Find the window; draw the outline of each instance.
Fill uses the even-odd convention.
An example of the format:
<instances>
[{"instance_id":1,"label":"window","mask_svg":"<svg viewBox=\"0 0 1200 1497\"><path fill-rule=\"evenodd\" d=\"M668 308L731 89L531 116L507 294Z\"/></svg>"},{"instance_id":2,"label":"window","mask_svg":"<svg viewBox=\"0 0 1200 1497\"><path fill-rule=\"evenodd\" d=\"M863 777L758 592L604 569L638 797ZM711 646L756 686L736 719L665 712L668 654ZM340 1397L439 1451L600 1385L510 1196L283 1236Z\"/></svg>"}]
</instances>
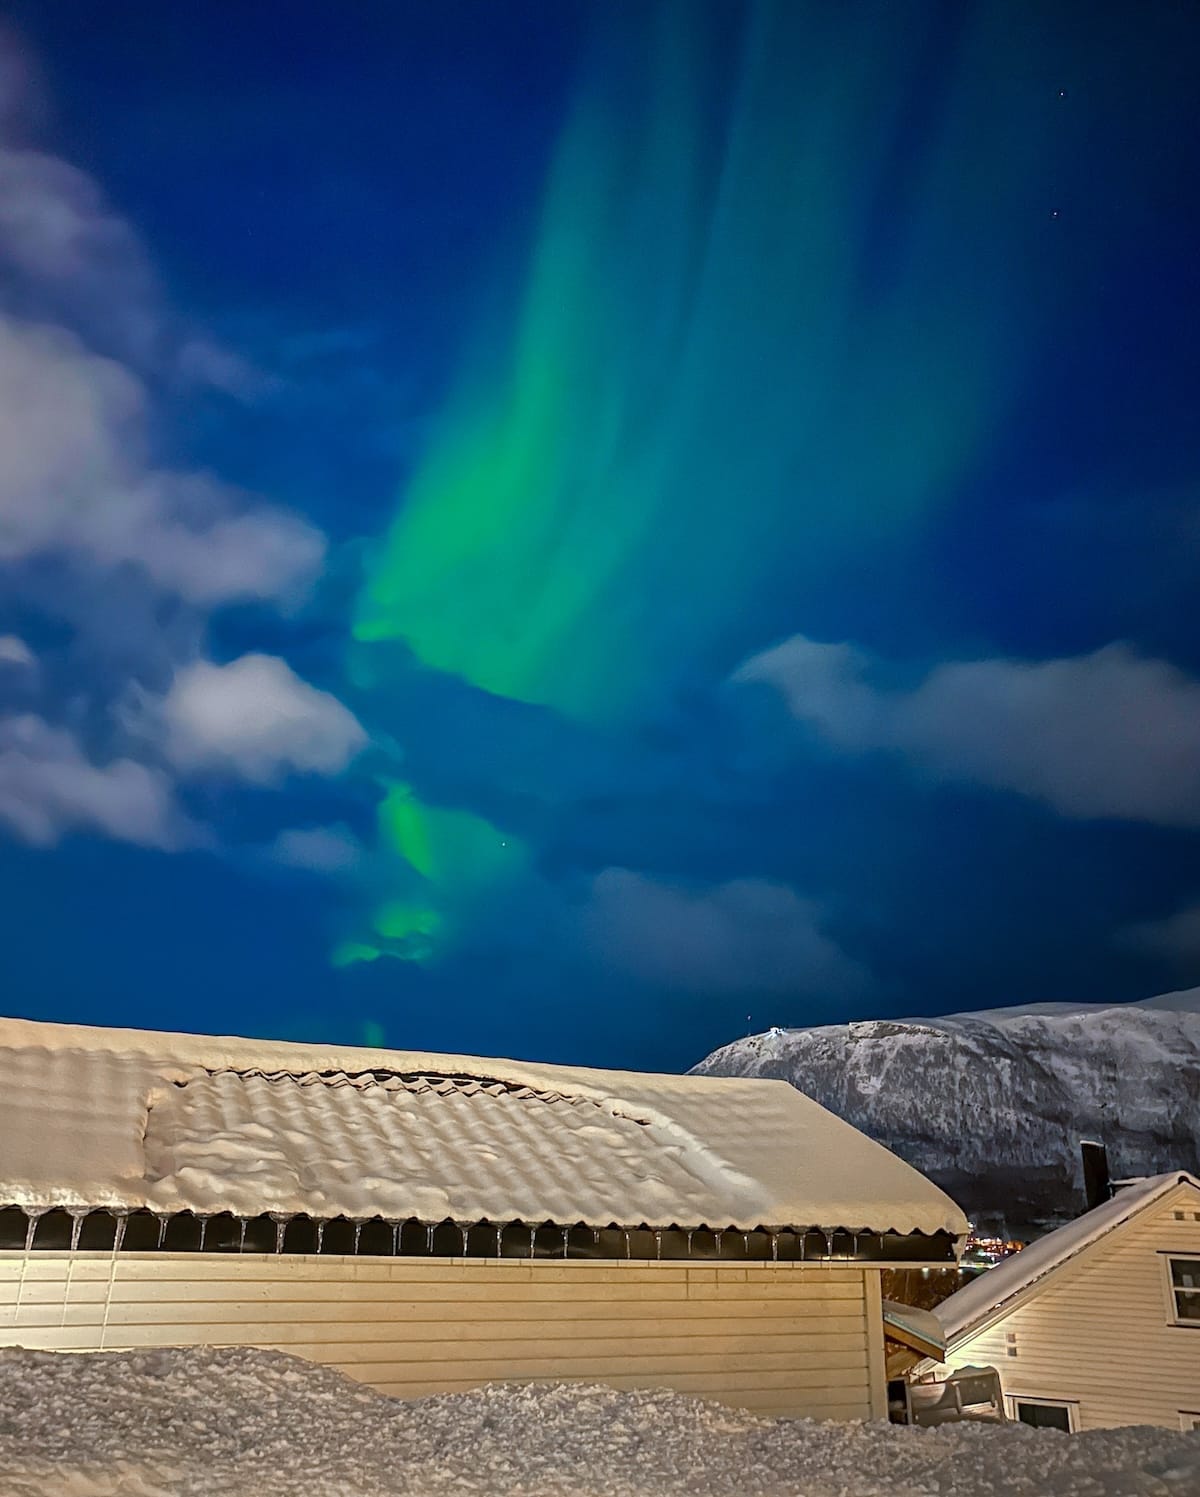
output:
<instances>
[{"instance_id":1,"label":"window","mask_svg":"<svg viewBox=\"0 0 1200 1497\"><path fill-rule=\"evenodd\" d=\"M1059 1430L1063 1432L1070 1432L1074 1426L1073 1408L1070 1404L1038 1399L1013 1398L1014 1415L1019 1421L1036 1428Z\"/></svg>"},{"instance_id":2,"label":"window","mask_svg":"<svg viewBox=\"0 0 1200 1497\"><path fill-rule=\"evenodd\" d=\"M1200 1259L1190 1258L1168 1257L1167 1262L1174 1318L1179 1324L1200 1326Z\"/></svg>"}]
</instances>

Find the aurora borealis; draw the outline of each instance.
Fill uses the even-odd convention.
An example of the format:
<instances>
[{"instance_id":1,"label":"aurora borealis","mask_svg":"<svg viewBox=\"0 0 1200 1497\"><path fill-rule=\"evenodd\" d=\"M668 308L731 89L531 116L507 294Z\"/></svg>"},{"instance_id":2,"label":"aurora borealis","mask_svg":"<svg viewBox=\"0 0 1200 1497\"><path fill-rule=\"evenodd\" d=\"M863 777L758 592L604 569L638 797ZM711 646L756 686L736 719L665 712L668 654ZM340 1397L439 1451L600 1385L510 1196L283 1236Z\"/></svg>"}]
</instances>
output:
<instances>
[{"instance_id":1,"label":"aurora borealis","mask_svg":"<svg viewBox=\"0 0 1200 1497\"><path fill-rule=\"evenodd\" d=\"M1005 415L1024 355L1012 336L1013 265L1043 226L1018 210L1032 177L1051 178L1054 152L1041 137L1052 96L1014 133L976 150L987 191L956 176L955 140L976 128L1013 61L999 12L981 13L956 41L961 57L937 130L921 143L906 181L894 182L896 135L906 127L920 77L908 20L895 5L832 17L787 0L748 7L730 54L714 8L665 3L624 24L581 85L556 143L509 315L473 339L384 541L371 555L355 615L351 674L369 702L403 695L413 669L445 673L483 691L589 723L630 727L688 679L732 669L773 610L783 626L790 598L854 549L884 547L963 484ZM475 822L468 855L461 819L443 834L447 809L419 809L410 788L399 824L390 794L380 810L380 840L396 853L399 882L419 885L432 902L426 911L386 898L372 932L344 953L432 956L446 927L443 906L475 895L517 862L496 855L508 838ZM970 294L945 268L949 235L970 266ZM895 220L897 244L877 244L885 204Z\"/></svg>"},{"instance_id":2,"label":"aurora borealis","mask_svg":"<svg viewBox=\"0 0 1200 1497\"><path fill-rule=\"evenodd\" d=\"M295 0L283 35L274 8L247 0L214 24L203 9L110 0L104 22L14 0L0 25L0 881L8 892L7 1008L34 1016L678 1068L750 1028L1065 999L1131 1000L1200 981L1200 628L1193 599L1200 530L1200 213L1194 104L1200 13L1169 0L1082 9L1071 0L869 0L849 8L791 0L363 0Z\"/></svg>"}]
</instances>

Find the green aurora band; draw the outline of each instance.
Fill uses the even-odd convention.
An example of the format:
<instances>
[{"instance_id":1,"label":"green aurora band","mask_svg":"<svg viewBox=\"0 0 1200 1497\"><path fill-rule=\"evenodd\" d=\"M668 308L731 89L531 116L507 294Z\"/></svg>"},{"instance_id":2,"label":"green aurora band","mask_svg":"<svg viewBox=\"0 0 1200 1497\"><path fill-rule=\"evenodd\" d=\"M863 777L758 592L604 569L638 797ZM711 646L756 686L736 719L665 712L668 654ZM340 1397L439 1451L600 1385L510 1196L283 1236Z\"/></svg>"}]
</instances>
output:
<instances>
[{"instance_id":1,"label":"green aurora band","mask_svg":"<svg viewBox=\"0 0 1200 1497\"><path fill-rule=\"evenodd\" d=\"M686 680L722 675L762 638L763 607L790 598L853 551L898 545L904 529L953 496L1006 411L1019 368L1012 318L1013 263L1034 223L1020 203L1044 144L1036 108L1018 137L985 138L990 99L1016 63L1004 6L972 10L955 42L954 86L921 123L922 39L911 6L832 7L785 0L748 6L734 66L704 6L666 3L621 24L618 45L579 94L552 161L509 327L471 348L389 530L372 554L354 618L351 675L368 702L401 696L415 668L615 734L630 728ZM423 805L413 787L389 783L378 815L382 855L369 891L368 929L338 949L339 962L392 954L426 961L467 931L480 901L530 863L529 849L468 810Z\"/></svg>"}]
</instances>

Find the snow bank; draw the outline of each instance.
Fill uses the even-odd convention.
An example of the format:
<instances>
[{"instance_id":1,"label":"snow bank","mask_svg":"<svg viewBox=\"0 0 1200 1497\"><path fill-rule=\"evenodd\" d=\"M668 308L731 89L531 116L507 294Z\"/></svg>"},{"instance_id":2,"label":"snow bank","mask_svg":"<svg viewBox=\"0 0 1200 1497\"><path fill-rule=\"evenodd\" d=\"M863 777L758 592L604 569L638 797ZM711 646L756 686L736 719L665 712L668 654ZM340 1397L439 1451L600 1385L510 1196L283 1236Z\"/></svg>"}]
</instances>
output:
<instances>
[{"instance_id":1,"label":"snow bank","mask_svg":"<svg viewBox=\"0 0 1200 1497\"><path fill-rule=\"evenodd\" d=\"M1065 1436L1016 1426L919 1430L867 1425L765 1420L665 1391L630 1393L583 1385L498 1386L406 1403L384 1397L331 1371L281 1354L237 1349L177 1349L85 1355L0 1351L0 1494L10 1497L334 1497L472 1497L767 1497L996 1497L997 1493L1063 1497L1193 1497L1200 1489L1200 1437L1140 1427Z\"/></svg>"}]
</instances>

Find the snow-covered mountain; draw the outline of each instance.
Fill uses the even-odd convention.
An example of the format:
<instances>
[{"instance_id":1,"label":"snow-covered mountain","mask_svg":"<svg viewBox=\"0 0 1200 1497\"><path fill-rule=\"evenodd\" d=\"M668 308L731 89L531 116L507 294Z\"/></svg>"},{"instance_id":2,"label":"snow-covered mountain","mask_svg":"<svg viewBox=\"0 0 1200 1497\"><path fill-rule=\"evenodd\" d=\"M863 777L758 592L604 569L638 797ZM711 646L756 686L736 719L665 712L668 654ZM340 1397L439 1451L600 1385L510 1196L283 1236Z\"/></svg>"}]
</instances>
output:
<instances>
[{"instance_id":1,"label":"snow-covered mountain","mask_svg":"<svg viewBox=\"0 0 1200 1497\"><path fill-rule=\"evenodd\" d=\"M1025 1232L1055 1224L1083 1209L1078 1140L1089 1137L1106 1142L1114 1177L1200 1167L1200 988L1138 1003L1114 1006L1046 1003L927 1019L869 1021L807 1029L775 1030L741 1039L714 1052L693 1069L702 1074L775 1077L787 1080L911 1162L955 1197L979 1225Z\"/></svg>"}]
</instances>

